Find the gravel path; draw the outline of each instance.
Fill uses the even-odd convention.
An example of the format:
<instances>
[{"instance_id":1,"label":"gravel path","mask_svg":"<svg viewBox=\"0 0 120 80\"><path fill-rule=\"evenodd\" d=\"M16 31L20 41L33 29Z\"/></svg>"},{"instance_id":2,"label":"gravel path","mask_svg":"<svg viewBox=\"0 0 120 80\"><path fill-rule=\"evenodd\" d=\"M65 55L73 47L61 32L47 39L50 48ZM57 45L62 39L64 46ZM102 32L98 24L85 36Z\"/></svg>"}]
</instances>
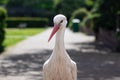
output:
<instances>
[{"instance_id":1,"label":"gravel path","mask_svg":"<svg viewBox=\"0 0 120 80\"><path fill-rule=\"evenodd\" d=\"M78 80L120 80L120 54L111 52L109 49L105 48L102 44L98 44L94 42L94 36L90 36L80 33L74 33L72 32L68 29L66 29L65 40L65 45L68 52L72 59L77 62L78 70ZM42 66L43 64L48 58L52 52L52 50L54 46L54 38L48 43L47 41L51 31L51 27L41 34L36 35L27 39L8 49L1 55L0 56L0 80L18 80L16 79L23 80L42 80Z\"/></svg>"}]
</instances>

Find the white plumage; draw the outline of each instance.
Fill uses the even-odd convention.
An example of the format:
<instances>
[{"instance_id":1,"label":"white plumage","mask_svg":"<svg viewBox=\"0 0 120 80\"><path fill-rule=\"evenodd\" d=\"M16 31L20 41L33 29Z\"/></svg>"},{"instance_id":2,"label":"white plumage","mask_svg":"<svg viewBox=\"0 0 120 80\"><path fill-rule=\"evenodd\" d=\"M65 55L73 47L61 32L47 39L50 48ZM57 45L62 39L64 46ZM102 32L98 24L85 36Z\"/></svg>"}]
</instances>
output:
<instances>
[{"instance_id":1,"label":"white plumage","mask_svg":"<svg viewBox=\"0 0 120 80\"><path fill-rule=\"evenodd\" d=\"M69 56L65 49L64 42L64 33L66 28L67 20L65 16L61 14L59 14L55 16L53 20L54 22L54 28L52 32L48 41L50 41L50 40L55 33L56 33L56 37L55 46L53 50L52 54L48 60L44 63L43 68L43 80L77 80L77 68L76 64Z\"/></svg>"}]
</instances>

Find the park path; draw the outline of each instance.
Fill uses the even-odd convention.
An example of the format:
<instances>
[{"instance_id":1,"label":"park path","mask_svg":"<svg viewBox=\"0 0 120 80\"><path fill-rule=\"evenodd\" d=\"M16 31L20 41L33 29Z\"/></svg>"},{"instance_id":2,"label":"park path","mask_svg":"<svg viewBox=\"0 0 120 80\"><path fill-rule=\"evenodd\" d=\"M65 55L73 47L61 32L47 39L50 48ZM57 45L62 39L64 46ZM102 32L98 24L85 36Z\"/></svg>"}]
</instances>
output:
<instances>
[{"instance_id":1,"label":"park path","mask_svg":"<svg viewBox=\"0 0 120 80\"><path fill-rule=\"evenodd\" d=\"M111 52L111 51L103 46L103 45L95 43L94 40L94 36L89 36L79 32L78 33L74 33L68 29L66 29L65 36L65 44L67 51L73 60L76 61L78 69L78 80L120 80L120 54ZM51 28L48 29L42 33L29 38L6 50L1 56L0 54L0 80L18 80L16 79L23 80L42 80L42 66L44 62L45 62L52 52L52 50L54 46L54 38L48 43L47 41L51 31Z\"/></svg>"}]
</instances>

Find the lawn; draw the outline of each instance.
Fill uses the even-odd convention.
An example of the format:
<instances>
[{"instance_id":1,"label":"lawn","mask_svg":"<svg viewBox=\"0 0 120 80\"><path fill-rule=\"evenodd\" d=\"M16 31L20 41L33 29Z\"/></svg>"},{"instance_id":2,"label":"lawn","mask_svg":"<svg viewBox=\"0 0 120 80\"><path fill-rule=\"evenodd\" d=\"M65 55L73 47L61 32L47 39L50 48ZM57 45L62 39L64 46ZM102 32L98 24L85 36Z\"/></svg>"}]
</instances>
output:
<instances>
[{"instance_id":1,"label":"lawn","mask_svg":"<svg viewBox=\"0 0 120 80\"><path fill-rule=\"evenodd\" d=\"M42 32L46 29L44 28L27 28L23 29L13 28L9 28L5 29L6 31L6 35L3 45L7 47L14 45L19 42L29 37Z\"/></svg>"}]
</instances>

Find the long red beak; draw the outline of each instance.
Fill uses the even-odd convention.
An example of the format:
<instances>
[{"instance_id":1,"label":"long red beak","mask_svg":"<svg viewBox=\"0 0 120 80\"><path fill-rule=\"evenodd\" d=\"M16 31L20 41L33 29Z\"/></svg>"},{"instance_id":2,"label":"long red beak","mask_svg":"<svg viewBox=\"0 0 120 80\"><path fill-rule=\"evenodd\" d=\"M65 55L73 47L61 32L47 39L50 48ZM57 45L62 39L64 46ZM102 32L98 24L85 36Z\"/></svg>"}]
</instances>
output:
<instances>
[{"instance_id":1,"label":"long red beak","mask_svg":"<svg viewBox=\"0 0 120 80\"><path fill-rule=\"evenodd\" d=\"M54 25L54 27L48 40L48 43L54 35L58 30L59 29L59 25Z\"/></svg>"}]
</instances>

